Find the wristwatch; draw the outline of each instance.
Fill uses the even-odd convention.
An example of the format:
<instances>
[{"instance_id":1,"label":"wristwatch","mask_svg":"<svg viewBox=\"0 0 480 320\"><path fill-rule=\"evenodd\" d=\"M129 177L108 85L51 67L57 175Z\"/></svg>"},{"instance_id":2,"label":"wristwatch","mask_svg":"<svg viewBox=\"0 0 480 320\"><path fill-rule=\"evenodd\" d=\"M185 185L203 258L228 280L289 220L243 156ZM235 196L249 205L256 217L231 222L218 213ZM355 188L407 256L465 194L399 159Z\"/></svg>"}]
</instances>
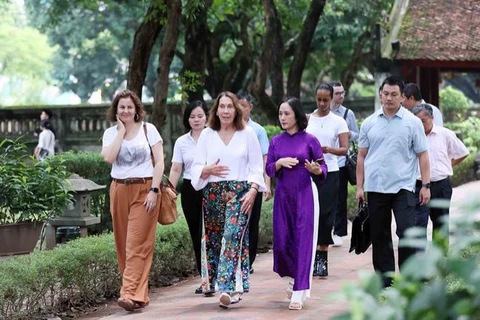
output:
<instances>
[{"instance_id":1,"label":"wristwatch","mask_svg":"<svg viewBox=\"0 0 480 320\"><path fill-rule=\"evenodd\" d=\"M431 185L430 181L429 183L423 184L422 182L422 187L429 189L430 189Z\"/></svg>"},{"instance_id":2,"label":"wristwatch","mask_svg":"<svg viewBox=\"0 0 480 320\"><path fill-rule=\"evenodd\" d=\"M159 192L159 188L155 187L151 187L149 190L149 191L153 191L154 193L158 193Z\"/></svg>"}]
</instances>

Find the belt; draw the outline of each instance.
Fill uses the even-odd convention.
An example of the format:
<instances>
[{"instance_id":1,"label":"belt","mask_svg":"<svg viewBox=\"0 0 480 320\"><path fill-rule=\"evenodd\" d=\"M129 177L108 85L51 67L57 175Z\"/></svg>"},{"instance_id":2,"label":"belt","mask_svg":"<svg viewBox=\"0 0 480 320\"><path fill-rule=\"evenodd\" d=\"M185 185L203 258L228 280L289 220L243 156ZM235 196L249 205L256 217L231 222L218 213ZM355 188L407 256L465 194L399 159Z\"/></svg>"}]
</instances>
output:
<instances>
[{"instance_id":1,"label":"belt","mask_svg":"<svg viewBox=\"0 0 480 320\"><path fill-rule=\"evenodd\" d=\"M449 179L448 177L437 181L435 181L429 183L433 186L443 182L448 179ZM416 180L416 184L417 186L421 186L422 185L422 181L420 180Z\"/></svg>"},{"instance_id":2,"label":"belt","mask_svg":"<svg viewBox=\"0 0 480 320\"><path fill-rule=\"evenodd\" d=\"M131 184L144 184L148 181L152 180L152 177L145 177L143 178L135 178L119 179L113 178L112 180L116 182L117 183L128 185Z\"/></svg>"}]
</instances>

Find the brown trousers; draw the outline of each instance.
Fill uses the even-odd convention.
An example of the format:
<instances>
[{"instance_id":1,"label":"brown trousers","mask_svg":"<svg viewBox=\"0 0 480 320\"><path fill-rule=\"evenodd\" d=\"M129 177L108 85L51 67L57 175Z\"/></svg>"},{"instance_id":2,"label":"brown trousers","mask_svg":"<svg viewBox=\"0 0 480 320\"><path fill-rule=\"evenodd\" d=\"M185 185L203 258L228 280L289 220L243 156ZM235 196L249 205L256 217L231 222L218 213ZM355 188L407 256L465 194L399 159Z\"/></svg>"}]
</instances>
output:
<instances>
[{"instance_id":1,"label":"brown trousers","mask_svg":"<svg viewBox=\"0 0 480 320\"><path fill-rule=\"evenodd\" d=\"M155 234L160 203L160 199L157 199L157 207L148 215L144 203L152 181L148 181L144 184L132 184L126 185L112 181L110 189L110 208L112 217L118 265L122 279L122 287L120 293L121 297L125 297L133 300L137 302L149 303L148 290L148 279L153 257L154 249Z\"/></svg>"}]
</instances>

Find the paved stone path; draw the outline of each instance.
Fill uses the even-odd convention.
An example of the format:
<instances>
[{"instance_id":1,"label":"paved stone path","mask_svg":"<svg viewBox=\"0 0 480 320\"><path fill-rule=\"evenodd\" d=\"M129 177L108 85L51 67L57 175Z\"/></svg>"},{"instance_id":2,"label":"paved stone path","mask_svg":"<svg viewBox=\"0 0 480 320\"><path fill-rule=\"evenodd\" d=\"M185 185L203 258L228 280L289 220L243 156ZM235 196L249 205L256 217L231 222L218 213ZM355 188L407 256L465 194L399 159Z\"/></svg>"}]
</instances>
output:
<instances>
[{"instance_id":1,"label":"paved stone path","mask_svg":"<svg viewBox=\"0 0 480 320\"><path fill-rule=\"evenodd\" d=\"M350 282L358 282L358 271L365 270L373 272L371 261L371 247L365 254L359 255L348 253L349 237L343 237L344 246L331 248L329 255L329 277L324 279L315 278L313 282L312 297L306 303L302 311L292 311L287 309L289 301L285 295L286 283L272 271L272 252L258 255L254 266L255 270L251 277L251 292L244 295L242 301L226 310L218 307L218 294L214 297L207 298L193 293L200 283L198 276L169 287L154 289L151 295L151 303L147 308L129 313L120 308L113 302L99 308L98 312L79 318L83 320L97 320L124 319L133 320L156 319L273 319L329 319L348 310L348 302L334 298L335 294L341 290L343 284ZM468 199L480 195L480 180L455 188L453 196L452 215L458 214L461 210L459 204Z\"/></svg>"}]
</instances>

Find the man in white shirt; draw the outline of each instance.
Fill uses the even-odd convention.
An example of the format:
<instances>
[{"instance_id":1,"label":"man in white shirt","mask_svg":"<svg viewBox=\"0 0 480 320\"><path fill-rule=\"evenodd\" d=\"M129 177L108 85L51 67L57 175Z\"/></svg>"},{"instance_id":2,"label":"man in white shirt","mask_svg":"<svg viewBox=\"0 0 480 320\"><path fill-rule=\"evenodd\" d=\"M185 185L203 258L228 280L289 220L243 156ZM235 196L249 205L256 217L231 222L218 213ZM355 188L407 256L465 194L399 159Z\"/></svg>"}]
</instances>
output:
<instances>
[{"instance_id":1,"label":"man in white shirt","mask_svg":"<svg viewBox=\"0 0 480 320\"><path fill-rule=\"evenodd\" d=\"M405 85L404 93L405 97L403 102L403 106L412 112L413 107L419 104L426 104L422 97L419 87L414 83L409 83ZM439 126L443 126L443 117L440 111L435 105L429 104L432 108L433 112L433 118L435 125Z\"/></svg>"},{"instance_id":2,"label":"man in white shirt","mask_svg":"<svg viewBox=\"0 0 480 320\"><path fill-rule=\"evenodd\" d=\"M434 123L433 111L431 105L422 103L412 108L412 113L421 119L428 142L428 151L430 163L430 177L431 183L430 187L431 193L431 200L440 199L451 200L452 192L449 176L453 175L453 167L463 161L469 154L469 152L465 145L457 138L454 132L446 128L439 126ZM448 224L449 208L439 208L427 206L420 206L418 203L418 195L421 185L421 180L417 180L415 197L417 201L415 212L416 220L415 225L424 228L424 239L426 239L426 230L428 222L428 217L432 220L434 233L438 232L446 223L446 239L448 244Z\"/></svg>"}]
</instances>

